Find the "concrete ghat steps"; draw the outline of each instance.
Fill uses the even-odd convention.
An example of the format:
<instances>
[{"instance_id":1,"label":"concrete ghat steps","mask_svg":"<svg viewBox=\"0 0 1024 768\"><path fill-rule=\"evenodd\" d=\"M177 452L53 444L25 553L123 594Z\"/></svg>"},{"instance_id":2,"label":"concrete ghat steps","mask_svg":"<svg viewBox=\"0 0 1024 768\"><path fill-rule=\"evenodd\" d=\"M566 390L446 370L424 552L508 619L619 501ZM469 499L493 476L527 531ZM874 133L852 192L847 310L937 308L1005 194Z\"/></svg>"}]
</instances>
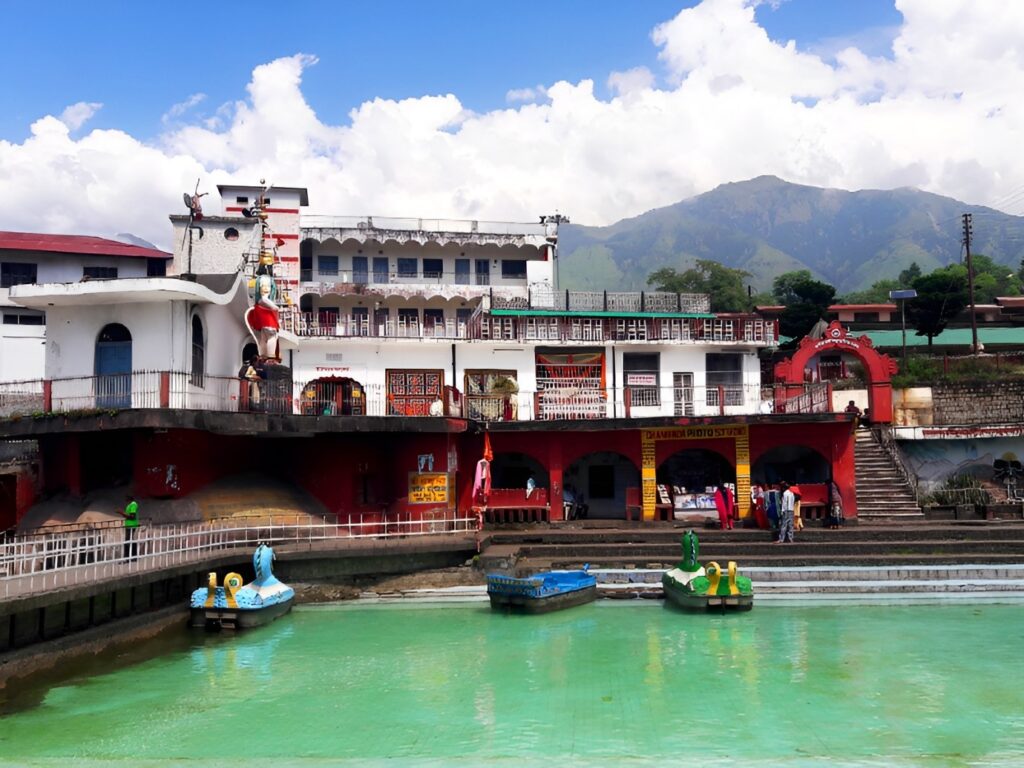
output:
<instances>
[{"instance_id":1,"label":"concrete ghat steps","mask_svg":"<svg viewBox=\"0 0 1024 768\"><path fill-rule=\"evenodd\" d=\"M877 520L904 520L921 519L923 515L912 490L894 464L892 459L870 431L858 430L855 437L855 473L858 515L861 521L869 522Z\"/></svg>"},{"instance_id":2,"label":"concrete ghat steps","mask_svg":"<svg viewBox=\"0 0 1024 768\"><path fill-rule=\"evenodd\" d=\"M1024 565L906 565L879 567L834 566L785 568L767 567L743 567L740 572L753 580L757 600L783 600L787 598L846 599L864 598L909 599L1024 600ZM662 597L661 578L664 572L660 569L597 569L590 570L597 577L599 594L603 597L623 599ZM369 600L412 599L455 601L478 601L486 598L486 586L477 585L431 589L410 589L384 593L364 593L360 598Z\"/></svg>"}]
</instances>

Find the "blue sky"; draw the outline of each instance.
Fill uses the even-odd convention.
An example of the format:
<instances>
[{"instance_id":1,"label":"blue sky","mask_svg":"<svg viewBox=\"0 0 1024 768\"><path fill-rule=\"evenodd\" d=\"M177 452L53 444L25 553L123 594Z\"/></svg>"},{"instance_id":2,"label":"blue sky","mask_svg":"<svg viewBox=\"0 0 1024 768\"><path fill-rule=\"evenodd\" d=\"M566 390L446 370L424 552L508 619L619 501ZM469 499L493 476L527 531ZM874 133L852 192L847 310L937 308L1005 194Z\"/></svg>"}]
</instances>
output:
<instances>
[{"instance_id":1,"label":"blue sky","mask_svg":"<svg viewBox=\"0 0 1024 768\"><path fill-rule=\"evenodd\" d=\"M303 94L323 121L340 125L354 106L374 98L396 99L454 92L468 109L482 112L505 107L507 91L565 80L595 79L597 96L608 97L607 73L645 66L657 75L661 69L649 36L653 27L696 3L671 0L523 0L519 2L388 0L373 2L280 2L185 3L99 2L53 4L41 11L38 2L9 2L4 5L5 27L19 33L6 35L0 54L4 72L19 74L3 78L0 138L23 141L33 120L80 101L102 103L89 128L118 128L146 141L166 129L160 118L174 105L199 92L207 97L193 109L194 116L211 115L220 104L242 98L254 66L300 52L315 55L319 62L303 76ZM774 40L795 40L799 48L813 51L835 39L863 41L881 54L901 18L892 0L788 0L757 7L756 18Z\"/></svg>"},{"instance_id":2,"label":"blue sky","mask_svg":"<svg viewBox=\"0 0 1024 768\"><path fill-rule=\"evenodd\" d=\"M338 2L153 3L147 2L32 3L10 0L2 5L7 34L0 52L0 229L106 235L128 231L165 246L168 214L179 209L183 190L259 180L309 188L310 213L470 218L532 222L539 212L562 211L578 223L607 224L700 194L722 184L770 174L795 183L852 190L912 187L1017 213L1024 212L1024 55L1024 2L997 0L477 0Z\"/></svg>"}]
</instances>

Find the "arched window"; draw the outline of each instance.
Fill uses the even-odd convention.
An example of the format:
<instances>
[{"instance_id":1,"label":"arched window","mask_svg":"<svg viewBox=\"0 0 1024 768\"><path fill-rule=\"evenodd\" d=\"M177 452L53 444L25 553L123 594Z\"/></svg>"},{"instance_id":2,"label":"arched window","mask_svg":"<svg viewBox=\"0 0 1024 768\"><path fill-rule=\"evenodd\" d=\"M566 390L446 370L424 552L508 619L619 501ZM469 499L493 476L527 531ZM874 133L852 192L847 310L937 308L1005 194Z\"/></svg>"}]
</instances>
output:
<instances>
[{"instance_id":1,"label":"arched window","mask_svg":"<svg viewBox=\"0 0 1024 768\"><path fill-rule=\"evenodd\" d=\"M192 360L190 381L192 385L199 387L204 387L205 367L205 339L203 325L200 316L195 313L192 317Z\"/></svg>"}]
</instances>

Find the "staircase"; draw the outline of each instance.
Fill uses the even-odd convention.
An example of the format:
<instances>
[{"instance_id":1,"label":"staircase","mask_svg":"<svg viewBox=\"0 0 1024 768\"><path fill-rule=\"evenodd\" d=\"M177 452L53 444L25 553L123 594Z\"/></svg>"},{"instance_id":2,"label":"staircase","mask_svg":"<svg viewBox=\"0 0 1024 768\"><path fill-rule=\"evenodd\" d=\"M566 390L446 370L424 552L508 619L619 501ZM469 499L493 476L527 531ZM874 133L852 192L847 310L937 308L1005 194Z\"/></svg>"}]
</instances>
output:
<instances>
[{"instance_id":1,"label":"staircase","mask_svg":"<svg viewBox=\"0 0 1024 768\"><path fill-rule=\"evenodd\" d=\"M890 521L909 521L924 518L913 491L887 452L880 444L871 430L861 429L856 432L855 458L856 468L855 473L858 517L861 522L866 523Z\"/></svg>"},{"instance_id":2,"label":"staircase","mask_svg":"<svg viewBox=\"0 0 1024 768\"><path fill-rule=\"evenodd\" d=\"M799 568L892 568L954 566L976 568L1013 564L1024 567L1024 520L1010 520L970 523L934 523L921 520L902 524L896 520L875 525L861 524L836 530L810 525L797 535L796 543L777 545L768 531L749 529L728 530L699 529L701 562L736 560L742 569L768 567L786 571ZM487 532L478 564L483 571L530 573L553 568L579 568L586 562L596 569L668 569L681 560L680 537L687 526L663 523L621 524L600 529L569 524Z\"/></svg>"}]
</instances>

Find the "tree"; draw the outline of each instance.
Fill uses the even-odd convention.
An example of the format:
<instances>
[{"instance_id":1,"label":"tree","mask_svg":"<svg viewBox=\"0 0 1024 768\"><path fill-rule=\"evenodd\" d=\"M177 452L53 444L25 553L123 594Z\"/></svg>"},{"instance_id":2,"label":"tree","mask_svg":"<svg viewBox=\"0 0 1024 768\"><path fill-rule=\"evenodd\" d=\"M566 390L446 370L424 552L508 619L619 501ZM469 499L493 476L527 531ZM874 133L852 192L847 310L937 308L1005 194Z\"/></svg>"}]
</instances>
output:
<instances>
[{"instance_id":1,"label":"tree","mask_svg":"<svg viewBox=\"0 0 1024 768\"><path fill-rule=\"evenodd\" d=\"M917 278L912 285L917 292L917 297L907 301L906 310L907 318L915 329L918 336L927 336L929 352L931 352L934 338L944 330L951 319L960 313L968 304L967 280L966 269L959 265L951 265L945 268Z\"/></svg>"},{"instance_id":2,"label":"tree","mask_svg":"<svg viewBox=\"0 0 1024 768\"><path fill-rule=\"evenodd\" d=\"M886 279L875 282L870 288L860 291L847 294L841 298L841 303L852 304L869 304L886 303L890 301L889 295L890 291L899 289L908 285L897 280L890 279Z\"/></svg>"},{"instance_id":3,"label":"tree","mask_svg":"<svg viewBox=\"0 0 1024 768\"><path fill-rule=\"evenodd\" d=\"M785 306L779 322L780 334L791 338L794 344L809 333L815 324L826 315L828 308L835 300L835 288L829 284L815 280L809 270L800 270L779 275L773 282L773 293L776 299Z\"/></svg>"},{"instance_id":4,"label":"tree","mask_svg":"<svg viewBox=\"0 0 1024 768\"><path fill-rule=\"evenodd\" d=\"M916 279L922 275L922 271L920 267L916 262L912 262L912 264L906 269L899 273L898 280L899 287L910 287Z\"/></svg>"},{"instance_id":5,"label":"tree","mask_svg":"<svg viewBox=\"0 0 1024 768\"><path fill-rule=\"evenodd\" d=\"M676 293L693 293L706 294L710 297L711 311L716 312L743 312L751 310L751 304L744 281L751 276L749 272L726 267L712 260L696 260L695 266L680 273L672 268L661 268L650 275L647 282L658 290Z\"/></svg>"}]
</instances>

